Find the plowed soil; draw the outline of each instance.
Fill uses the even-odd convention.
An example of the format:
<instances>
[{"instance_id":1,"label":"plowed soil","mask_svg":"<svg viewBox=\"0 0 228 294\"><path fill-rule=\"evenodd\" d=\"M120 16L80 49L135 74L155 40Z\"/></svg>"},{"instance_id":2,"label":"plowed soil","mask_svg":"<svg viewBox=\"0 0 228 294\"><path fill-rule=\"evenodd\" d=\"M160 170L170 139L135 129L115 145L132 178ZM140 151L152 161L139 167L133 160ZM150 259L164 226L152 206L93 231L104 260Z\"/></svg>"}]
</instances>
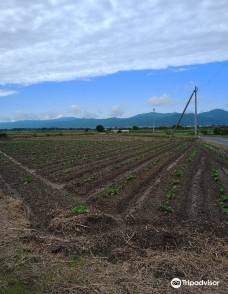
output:
<instances>
[{"instance_id":1,"label":"plowed soil","mask_svg":"<svg viewBox=\"0 0 228 294\"><path fill-rule=\"evenodd\" d=\"M180 141L168 142L152 139L143 141L137 140L112 141L111 139L104 141L99 136L99 141L94 138L85 138L78 140L67 140L25 141L21 142L9 141L0 143L0 179L1 187L5 192L22 201L30 213L31 227L36 231L22 240L26 242L34 242L38 244L46 238L52 238L60 242L50 247L49 252L53 254L57 253L73 257L90 252L93 256L104 257L115 263L130 260L134 255L142 258L147 256L148 250L197 250L193 235L196 233L210 236L209 244L213 238L221 238L226 242L228 235L227 225L228 221L228 215L226 211L228 203L224 196L228 194L228 161L227 156L221 153L215 153L194 141ZM79 214L73 214L72 209L78 206L85 206L90 212ZM168 196L171 190L175 195ZM163 271L156 277L161 278ZM216 176L212 176L212 171L216 172ZM125 291L120 293L134 293Z\"/></svg>"}]
</instances>

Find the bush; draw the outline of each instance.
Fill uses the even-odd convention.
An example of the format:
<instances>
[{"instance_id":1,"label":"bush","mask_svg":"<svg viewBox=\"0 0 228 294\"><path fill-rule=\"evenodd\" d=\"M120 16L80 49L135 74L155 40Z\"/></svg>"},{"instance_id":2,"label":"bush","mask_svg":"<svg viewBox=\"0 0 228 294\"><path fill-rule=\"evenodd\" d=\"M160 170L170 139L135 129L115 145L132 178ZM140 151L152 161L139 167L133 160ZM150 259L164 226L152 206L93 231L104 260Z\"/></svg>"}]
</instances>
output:
<instances>
[{"instance_id":1,"label":"bush","mask_svg":"<svg viewBox=\"0 0 228 294\"><path fill-rule=\"evenodd\" d=\"M137 126L133 126L133 130L139 130L139 127Z\"/></svg>"},{"instance_id":2,"label":"bush","mask_svg":"<svg viewBox=\"0 0 228 294\"><path fill-rule=\"evenodd\" d=\"M221 130L221 134L224 135L228 135L228 128L222 128Z\"/></svg>"},{"instance_id":3,"label":"bush","mask_svg":"<svg viewBox=\"0 0 228 294\"><path fill-rule=\"evenodd\" d=\"M7 138L9 136L4 132L0 132L0 138Z\"/></svg>"},{"instance_id":4,"label":"bush","mask_svg":"<svg viewBox=\"0 0 228 294\"><path fill-rule=\"evenodd\" d=\"M97 124L96 129L98 132L103 132L104 131L104 127L102 125L98 125Z\"/></svg>"},{"instance_id":5,"label":"bush","mask_svg":"<svg viewBox=\"0 0 228 294\"><path fill-rule=\"evenodd\" d=\"M208 133L208 131L206 130L200 130L200 131L203 135L207 135Z\"/></svg>"},{"instance_id":6,"label":"bush","mask_svg":"<svg viewBox=\"0 0 228 294\"><path fill-rule=\"evenodd\" d=\"M221 134L221 128L217 127L213 129L213 134L217 135Z\"/></svg>"}]
</instances>

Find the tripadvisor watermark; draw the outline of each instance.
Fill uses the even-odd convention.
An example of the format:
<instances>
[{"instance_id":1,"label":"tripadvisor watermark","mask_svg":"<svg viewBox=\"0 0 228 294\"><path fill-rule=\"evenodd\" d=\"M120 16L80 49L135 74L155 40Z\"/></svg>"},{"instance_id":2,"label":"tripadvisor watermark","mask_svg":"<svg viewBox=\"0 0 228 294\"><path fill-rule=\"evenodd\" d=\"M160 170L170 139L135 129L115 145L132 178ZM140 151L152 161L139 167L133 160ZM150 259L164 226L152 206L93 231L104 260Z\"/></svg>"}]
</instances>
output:
<instances>
[{"instance_id":1,"label":"tripadvisor watermark","mask_svg":"<svg viewBox=\"0 0 228 294\"><path fill-rule=\"evenodd\" d=\"M171 286L174 288L180 288L182 286L218 286L219 282L220 281L203 280L197 281L185 280L181 280L178 278L173 278L171 282Z\"/></svg>"}]
</instances>

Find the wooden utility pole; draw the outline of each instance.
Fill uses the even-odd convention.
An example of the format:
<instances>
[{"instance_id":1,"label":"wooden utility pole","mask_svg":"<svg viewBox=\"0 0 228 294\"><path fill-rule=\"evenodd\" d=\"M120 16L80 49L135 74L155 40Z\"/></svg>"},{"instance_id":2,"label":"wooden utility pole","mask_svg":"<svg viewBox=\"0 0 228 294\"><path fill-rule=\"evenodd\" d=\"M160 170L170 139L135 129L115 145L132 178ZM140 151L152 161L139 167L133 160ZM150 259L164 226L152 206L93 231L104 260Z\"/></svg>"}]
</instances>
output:
<instances>
[{"instance_id":1,"label":"wooden utility pole","mask_svg":"<svg viewBox=\"0 0 228 294\"><path fill-rule=\"evenodd\" d=\"M155 107L153 110L153 133L154 135L155 122Z\"/></svg>"},{"instance_id":2,"label":"wooden utility pole","mask_svg":"<svg viewBox=\"0 0 228 294\"><path fill-rule=\"evenodd\" d=\"M173 131L171 135L169 140L171 140L180 122L189 104L191 100L191 99L193 96L196 90L194 90L185 108L180 118Z\"/></svg>"},{"instance_id":3,"label":"wooden utility pole","mask_svg":"<svg viewBox=\"0 0 228 294\"><path fill-rule=\"evenodd\" d=\"M195 138L197 138L197 91L198 89L195 85Z\"/></svg>"}]
</instances>

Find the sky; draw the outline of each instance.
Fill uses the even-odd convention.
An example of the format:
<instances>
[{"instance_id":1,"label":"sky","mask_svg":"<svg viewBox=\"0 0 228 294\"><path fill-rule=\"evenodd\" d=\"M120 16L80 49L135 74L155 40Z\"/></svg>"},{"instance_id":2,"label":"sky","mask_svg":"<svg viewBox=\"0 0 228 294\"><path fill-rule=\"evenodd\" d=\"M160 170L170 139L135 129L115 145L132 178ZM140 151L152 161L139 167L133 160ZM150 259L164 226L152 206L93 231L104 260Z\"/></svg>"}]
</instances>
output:
<instances>
[{"instance_id":1,"label":"sky","mask_svg":"<svg viewBox=\"0 0 228 294\"><path fill-rule=\"evenodd\" d=\"M116 116L122 118L155 111L161 113L182 112L195 87L198 87L198 112L203 112L218 108L228 110L228 0L142 0L28 0L8 0L0 2L0 122L36 119L52 119L64 117L95 118L104 118ZM187 112L195 112L194 98L188 107Z\"/></svg>"}]
</instances>

